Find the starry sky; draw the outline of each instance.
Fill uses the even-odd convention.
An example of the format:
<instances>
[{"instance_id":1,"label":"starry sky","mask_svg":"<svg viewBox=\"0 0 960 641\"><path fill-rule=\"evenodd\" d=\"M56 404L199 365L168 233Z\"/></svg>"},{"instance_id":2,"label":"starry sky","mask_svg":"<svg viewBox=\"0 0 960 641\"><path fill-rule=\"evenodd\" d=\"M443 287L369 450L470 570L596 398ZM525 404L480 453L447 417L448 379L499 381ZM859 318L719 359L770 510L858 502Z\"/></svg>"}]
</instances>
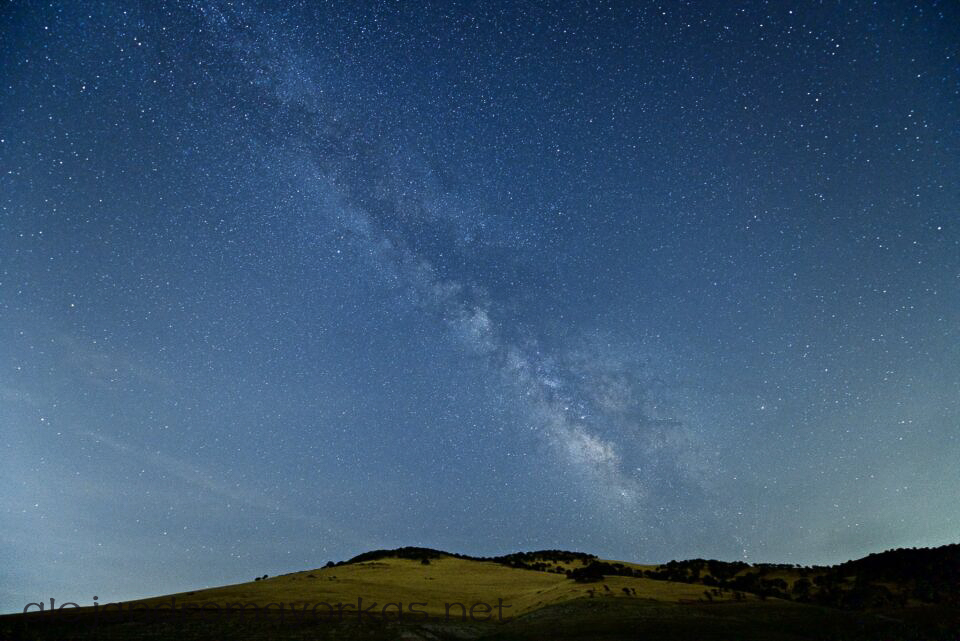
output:
<instances>
[{"instance_id":1,"label":"starry sky","mask_svg":"<svg viewBox=\"0 0 960 641\"><path fill-rule=\"evenodd\" d=\"M960 8L951 2L460 3L10 2L0 8L0 559L0 612L48 597L85 603L166 593L310 568L371 549L414 544L481 555L542 548L582 549L609 558L654 562L693 557L808 563L834 563L891 547L937 545L960 540L960 167Z\"/></svg>"}]
</instances>

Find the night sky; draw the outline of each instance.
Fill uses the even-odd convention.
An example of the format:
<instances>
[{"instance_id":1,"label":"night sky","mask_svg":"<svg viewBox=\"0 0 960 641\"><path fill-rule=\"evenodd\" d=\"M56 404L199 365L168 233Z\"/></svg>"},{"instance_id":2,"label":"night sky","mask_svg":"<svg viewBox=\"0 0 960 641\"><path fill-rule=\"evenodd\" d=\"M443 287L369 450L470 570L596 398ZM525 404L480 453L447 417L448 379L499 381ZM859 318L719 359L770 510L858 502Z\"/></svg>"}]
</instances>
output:
<instances>
[{"instance_id":1,"label":"night sky","mask_svg":"<svg viewBox=\"0 0 960 641\"><path fill-rule=\"evenodd\" d=\"M0 612L49 597L85 603L187 590L320 566L371 549L414 544L481 555L545 548L579 549L608 558L654 562L691 557L806 563L832 563L893 547L937 545L960 540L960 10L955 3L400 3L14 2L0 12Z\"/></svg>"}]
</instances>

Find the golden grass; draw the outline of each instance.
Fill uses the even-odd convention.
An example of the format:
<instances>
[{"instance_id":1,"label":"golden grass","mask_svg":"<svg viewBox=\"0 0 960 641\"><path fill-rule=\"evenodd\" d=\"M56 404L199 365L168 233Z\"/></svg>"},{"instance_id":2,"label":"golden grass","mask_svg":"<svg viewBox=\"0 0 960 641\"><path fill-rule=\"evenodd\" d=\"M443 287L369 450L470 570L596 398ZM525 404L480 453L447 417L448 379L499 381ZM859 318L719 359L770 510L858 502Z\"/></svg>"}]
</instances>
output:
<instances>
[{"instance_id":1,"label":"golden grass","mask_svg":"<svg viewBox=\"0 0 960 641\"><path fill-rule=\"evenodd\" d=\"M504 605L503 616L508 618L549 605L585 597L651 599L673 603L704 598L704 586L628 577L611 576L598 583L576 583L559 574L512 568L497 563L444 557L425 565L413 560L387 559L298 572L257 581L141 600L132 603L154 606L175 597L177 605L215 603L224 608L230 603L253 603L261 607L271 603L312 607L318 603L356 605L361 598L364 608L376 601L378 613L386 603L401 603L405 613L411 603L419 603L417 609L435 616L445 616L448 608L452 616L460 616L460 607L447 604L462 603L468 611L475 604ZM726 600L728 595L714 599ZM629 596L622 588L630 589Z\"/></svg>"}]
</instances>

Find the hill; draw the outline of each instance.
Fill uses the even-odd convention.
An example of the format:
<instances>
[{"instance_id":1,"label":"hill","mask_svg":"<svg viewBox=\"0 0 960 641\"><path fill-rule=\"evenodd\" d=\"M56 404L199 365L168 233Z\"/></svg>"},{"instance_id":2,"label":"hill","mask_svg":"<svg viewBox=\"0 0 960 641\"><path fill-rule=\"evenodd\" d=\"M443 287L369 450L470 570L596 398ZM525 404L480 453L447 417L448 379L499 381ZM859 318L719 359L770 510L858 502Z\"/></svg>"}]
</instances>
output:
<instances>
[{"instance_id":1,"label":"hill","mask_svg":"<svg viewBox=\"0 0 960 641\"><path fill-rule=\"evenodd\" d=\"M0 639L92 638L262 638L291 639L311 638L440 640L445 639L500 639L747 638L768 639L843 638L955 638L960 629L957 574L959 545L933 549L889 551L831 567L733 563L699 559L649 566L604 560L586 553L547 550L492 557L475 557L416 547L372 551L319 568L272 577L260 576L249 582L115 604L0 617Z\"/></svg>"}]
</instances>

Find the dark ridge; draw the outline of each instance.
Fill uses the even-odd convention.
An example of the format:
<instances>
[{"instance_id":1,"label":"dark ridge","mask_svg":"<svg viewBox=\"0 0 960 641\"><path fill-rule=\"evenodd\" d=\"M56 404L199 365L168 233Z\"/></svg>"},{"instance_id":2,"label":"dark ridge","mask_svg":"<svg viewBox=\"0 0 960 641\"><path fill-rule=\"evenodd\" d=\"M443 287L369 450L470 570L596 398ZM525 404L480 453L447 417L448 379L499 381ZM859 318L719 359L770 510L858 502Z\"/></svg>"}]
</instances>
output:
<instances>
[{"instance_id":1,"label":"dark ridge","mask_svg":"<svg viewBox=\"0 0 960 641\"><path fill-rule=\"evenodd\" d=\"M904 581L912 581L923 580L956 585L960 585L960 543L933 548L899 548L871 554L860 559L848 561L836 566L836 570L875 580Z\"/></svg>"},{"instance_id":2,"label":"dark ridge","mask_svg":"<svg viewBox=\"0 0 960 641\"><path fill-rule=\"evenodd\" d=\"M753 564L699 559L669 562L641 574L646 578L678 582L697 583L720 591L729 590L755 594L763 598L771 597L839 608L856 610L906 606L917 603L960 606L960 543L933 548L901 548L873 554L833 566L805 566L777 564ZM606 574L622 573L603 568L589 566L570 578L582 581L594 581ZM786 570L796 578L791 585L781 578L771 575Z\"/></svg>"},{"instance_id":3,"label":"dark ridge","mask_svg":"<svg viewBox=\"0 0 960 641\"><path fill-rule=\"evenodd\" d=\"M431 559L435 559L447 556L458 558L471 558L464 555L460 555L455 553L450 553L430 548L408 546L389 550L375 550L362 553L353 557L346 561L335 563L336 566L364 562L374 561L386 558L392 558L416 560Z\"/></svg>"},{"instance_id":4,"label":"dark ridge","mask_svg":"<svg viewBox=\"0 0 960 641\"><path fill-rule=\"evenodd\" d=\"M348 564L366 562L389 558L416 560L424 562L444 557L449 557L467 560L493 562L517 568L545 571L564 572L560 568L549 563L569 563L579 561L586 564L596 559L595 555L585 553L560 550L545 550L522 552L490 557L474 556L449 552L423 547L406 546L390 550L374 550L357 555L348 560L335 563L328 563L328 568Z\"/></svg>"}]
</instances>

